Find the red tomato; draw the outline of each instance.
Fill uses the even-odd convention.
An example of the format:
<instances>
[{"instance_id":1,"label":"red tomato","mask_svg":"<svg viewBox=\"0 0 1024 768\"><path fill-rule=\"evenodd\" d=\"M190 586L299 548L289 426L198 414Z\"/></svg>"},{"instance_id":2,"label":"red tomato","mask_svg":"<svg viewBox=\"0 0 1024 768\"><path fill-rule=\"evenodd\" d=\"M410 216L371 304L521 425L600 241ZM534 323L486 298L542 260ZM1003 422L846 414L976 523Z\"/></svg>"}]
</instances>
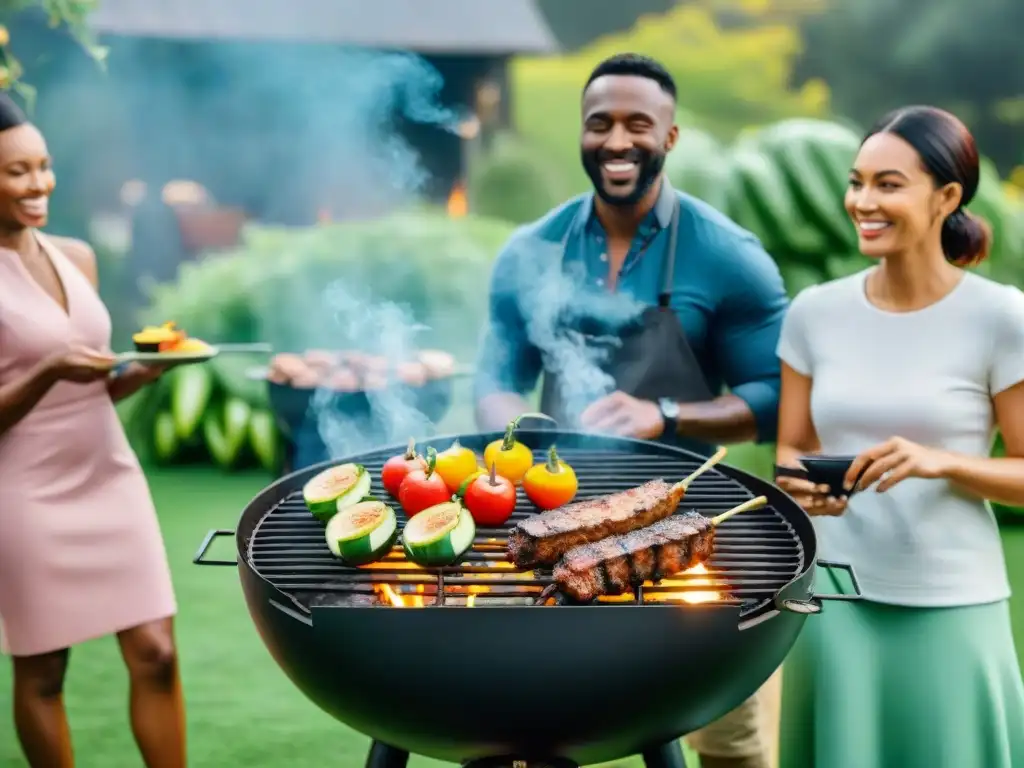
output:
<instances>
[{"instance_id":1,"label":"red tomato","mask_svg":"<svg viewBox=\"0 0 1024 768\"><path fill-rule=\"evenodd\" d=\"M415 453L415 441L410 439L407 451L403 454L394 456L387 460L381 469L381 481L386 491L393 497L397 498L402 482L409 473L415 470L425 470L427 466L426 460Z\"/></svg>"},{"instance_id":2,"label":"red tomato","mask_svg":"<svg viewBox=\"0 0 1024 768\"><path fill-rule=\"evenodd\" d=\"M465 505L477 524L483 527L497 527L503 525L511 516L515 508L517 499L515 486L507 478L497 475L495 464L492 464L490 474L478 476L467 487L463 499Z\"/></svg>"},{"instance_id":3,"label":"red tomato","mask_svg":"<svg viewBox=\"0 0 1024 768\"><path fill-rule=\"evenodd\" d=\"M409 517L433 506L449 501L452 495L442 477L434 471L436 464L436 449L428 448L427 464L425 469L416 469L408 473L402 481L399 488L398 501Z\"/></svg>"}]
</instances>

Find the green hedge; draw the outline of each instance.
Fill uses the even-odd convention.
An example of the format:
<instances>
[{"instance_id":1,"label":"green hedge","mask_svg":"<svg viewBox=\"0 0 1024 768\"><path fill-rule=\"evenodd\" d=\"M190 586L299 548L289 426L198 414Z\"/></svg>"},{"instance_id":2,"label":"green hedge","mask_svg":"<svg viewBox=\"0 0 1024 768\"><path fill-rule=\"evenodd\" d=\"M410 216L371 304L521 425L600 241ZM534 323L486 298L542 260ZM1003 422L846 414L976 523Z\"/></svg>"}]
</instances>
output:
<instances>
[{"instance_id":1,"label":"green hedge","mask_svg":"<svg viewBox=\"0 0 1024 768\"><path fill-rule=\"evenodd\" d=\"M244 230L242 245L230 251L182 265L176 282L155 287L143 322L175 321L190 333L214 342L267 341L279 350L340 347L354 342L362 307L389 301L408 313L408 317L378 318L397 327L414 321L433 329L422 333L419 346L431 346L429 335L437 336L437 344L463 356L475 350L481 322L486 312L486 295L491 261L514 228L507 222L474 216L455 219L434 211L414 211L372 220L321 226L305 229L252 226ZM341 291L340 305L328 299L328 285Z\"/></svg>"}]
</instances>

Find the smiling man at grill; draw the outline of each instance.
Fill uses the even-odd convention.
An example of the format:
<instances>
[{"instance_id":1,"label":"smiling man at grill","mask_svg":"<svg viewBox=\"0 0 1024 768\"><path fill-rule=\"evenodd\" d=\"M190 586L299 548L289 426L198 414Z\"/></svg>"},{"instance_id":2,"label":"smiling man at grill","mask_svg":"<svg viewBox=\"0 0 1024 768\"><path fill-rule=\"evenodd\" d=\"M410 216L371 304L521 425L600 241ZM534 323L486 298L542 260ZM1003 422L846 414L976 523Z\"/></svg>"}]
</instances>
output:
<instances>
[{"instance_id":1,"label":"smiling man at grill","mask_svg":"<svg viewBox=\"0 0 1024 768\"><path fill-rule=\"evenodd\" d=\"M669 442L710 455L713 444L775 439L780 373L774 350L788 302L779 270L754 236L705 203L673 190L662 172L665 160L677 139L675 82L660 64L643 56L622 53L597 65L582 93L581 156L595 192L576 197L516 232L495 261L491 282L489 323L481 350L476 388L477 419L483 429L500 429L519 414L533 410L525 400L543 374L540 409L564 427ZM759 727L760 701L756 695L729 715L691 738L706 768L764 768L768 763L768 734Z\"/></svg>"}]
</instances>

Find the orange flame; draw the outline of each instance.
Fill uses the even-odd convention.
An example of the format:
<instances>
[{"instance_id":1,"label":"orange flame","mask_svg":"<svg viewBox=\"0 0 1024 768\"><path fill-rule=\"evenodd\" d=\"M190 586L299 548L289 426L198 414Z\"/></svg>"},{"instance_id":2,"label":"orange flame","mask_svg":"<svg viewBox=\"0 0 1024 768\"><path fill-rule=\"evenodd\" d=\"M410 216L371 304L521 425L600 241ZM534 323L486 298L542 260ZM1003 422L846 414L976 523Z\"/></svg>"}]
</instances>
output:
<instances>
[{"instance_id":1,"label":"orange flame","mask_svg":"<svg viewBox=\"0 0 1024 768\"><path fill-rule=\"evenodd\" d=\"M460 218L468 215L468 201L465 186L461 181L455 184L452 189L447 201L447 212L450 217L455 218Z\"/></svg>"},{"instance_id":2,"label":"orange flame","mask_svg":"<svg viewBox=\"0 0 1024 768\"><path fill-rule=\"evenodd\" d=\"M666 596L692 604L698 604L717 601L721 599L720 593L710 590L706 591L683 591ZM660 586L680 586L684 585L697 586L711 586L711 580L706 578L692 579L687 580L673 579L666 579L661 582ZM708 570L702 562L683 573L690 574L708 574Z\"/></svg>"},{"instance_id":3,"label":"orange flame","mask_svg":"<svg viewBox=\"0 0 1024 768\"><path fill-rule=\"evenodd\" d=\"M422 607L435 601L435 590L432 586L429 595L424 584L407 584L397 589L386 583L374 583L373 588L381 604L396 607ZM698 604L714 602L722 599L721 593L711 590L680 589L676 591L669 591L645 594L644 601L648 603L661 602L681 602L689 604ZM474 607L477 595L500 590L484 585L465 584L447 587L445 604L454 605L463 599L465 607ZM679 587L710 586L713 582L707 578L693 578L694 575L709 574L705 564L699 564L671 579L663 579L658 583L658 587ZM367 568L391 568L399 570L421 570L419 566L407 561L383 561L368 565ZM636 599L632 593L599 598L601 602L631 602ZM534 576L533 572L521 573L508 573L509 586L514 586L515 580L532 580ZM512 564L501 561L491 562L496 571L513 569ZM399 581L407 578L399 576Z\"/></svg>"}]
</instances>

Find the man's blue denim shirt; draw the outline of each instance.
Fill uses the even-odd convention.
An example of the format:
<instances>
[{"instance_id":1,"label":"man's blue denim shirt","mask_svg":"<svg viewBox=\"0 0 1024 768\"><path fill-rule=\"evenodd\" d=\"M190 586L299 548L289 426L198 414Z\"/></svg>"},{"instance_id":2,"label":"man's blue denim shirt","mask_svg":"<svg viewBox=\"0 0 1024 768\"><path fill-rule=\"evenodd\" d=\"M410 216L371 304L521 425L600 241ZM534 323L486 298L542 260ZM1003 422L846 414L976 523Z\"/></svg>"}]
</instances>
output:
<instances>
[{"instance_id":1,"label":"man's blue denim shirt","mask_svg":"<svg viewBox=\"0 0 1024 768\"><path fill-rule=\"evenodd\" d=\"M788 299L778 267L755 237L708 204L673 189L666 181L654 209L641 224L620 273L617 290L648 306L657 303L668 236L650 239L669 226L676 197L681 205L672 305L712 391L720 392L724 386L747 403L756 417L759 442L772 442L776 437L780 374L776 350ZM534 389L543 370L541 351L530 337L528 297L540 290L547 269L558 268L565 252L565 267L576 272L594 290L602 289L608 273L606 235L593 209L593 193L572 199L536 221L518 228L497 257L491 276L489 320L481 347L475 389L477 399L496 392L529 393Z\"/></svg>"}]
</instances>

